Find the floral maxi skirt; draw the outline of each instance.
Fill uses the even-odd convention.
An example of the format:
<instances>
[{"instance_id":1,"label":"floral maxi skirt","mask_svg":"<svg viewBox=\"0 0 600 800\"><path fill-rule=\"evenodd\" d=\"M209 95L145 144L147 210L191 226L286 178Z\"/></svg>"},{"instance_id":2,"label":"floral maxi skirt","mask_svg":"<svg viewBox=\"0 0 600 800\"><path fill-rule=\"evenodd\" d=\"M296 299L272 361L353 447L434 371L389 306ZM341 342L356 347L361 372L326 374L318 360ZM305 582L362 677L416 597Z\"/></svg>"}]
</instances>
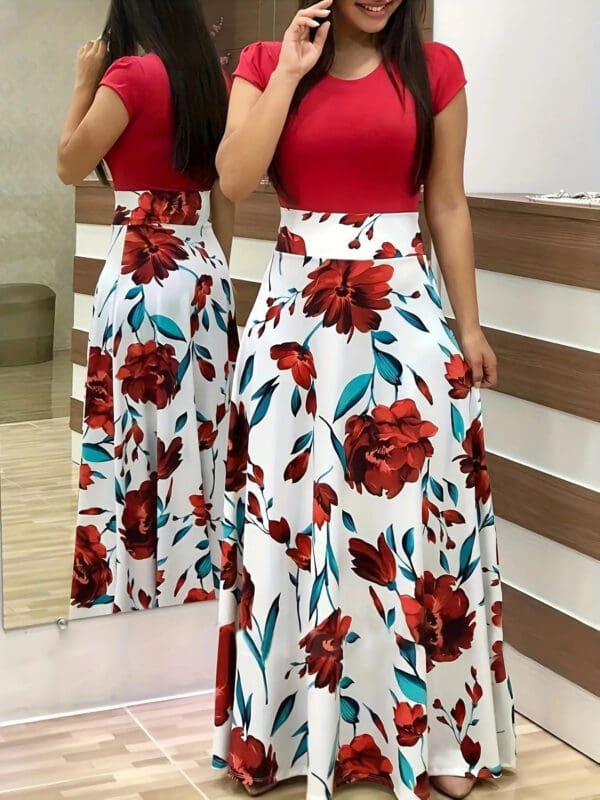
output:
<instances>
[{"instance_id":1,"label":"floral maxi skirt","mask_svg":"<svg viewBox=\"0 0 600 800\"><path fill-rule=\"evenodd\" d=\"M110 253L97 283L89 341L79 501L70 610L71 619L213 599L218 581L220 524L223 496L229 401L230 366L237 341L228 268L209 220L210 193L145 192L118 192Z\"/></svg>"},{"instance_id":2,"label":"floral maxi skirt","mask_svg":"<svg viewBox=\"0 0 600 800\"><path fill-rule=\"evenodd\" d=\"M502 604L492 501L484 447L480 393L472 387L469 370L443 314L435 277L425 258L416 214L336 215L284 210L278 243L243 337L233 388L222 559L214 763L236 780L257 787L296 776L307 776L309 800L329 800L335 786L364 781L388 787L399 800L428 799L430 775L496 777L514 764L513 702L503 657Z\"/></svg>"}]
</instances>

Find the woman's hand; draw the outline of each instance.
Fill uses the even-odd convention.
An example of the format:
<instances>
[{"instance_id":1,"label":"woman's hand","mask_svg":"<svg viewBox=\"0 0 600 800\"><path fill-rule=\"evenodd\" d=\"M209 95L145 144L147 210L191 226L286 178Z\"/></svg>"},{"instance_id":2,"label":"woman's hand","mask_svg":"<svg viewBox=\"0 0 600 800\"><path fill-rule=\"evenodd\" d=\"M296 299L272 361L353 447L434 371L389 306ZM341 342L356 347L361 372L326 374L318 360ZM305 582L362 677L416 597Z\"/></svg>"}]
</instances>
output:
<instances>
[{"instance_id":1,"label":"woman's hand","mask_svg":"<svg viewBox=\"0 0 600 800\"><path fill-rule=\"evenodd\" d=\"M88 90L95 92L97 88L104 71L107 48L104 39L96 39L98 40L88 42L80 48L76 59L75 68L76 78L75 80L76 88Z\"/></svg>"},{"instance_id":2,"label":"woman's hand","mask_svg":"<svg viewBox=\"0 0 600 800\"><path fill-rule=\"evenodd\" d=\"M482 330L480 328L472 332L461 336L461 342L463 354L471 369L474 386L478 388L493 388L497 383L497 358L492 348L488 342Z\"/></svg>"},{"instance_id":3,"label":"woman's hand","mask_svg":"<svg viewBox=\"0 0 600 800\"><path fill-rule=\"evenodd\" d=\"M278 68L282 72L298 81L314 67L321 55L331 24L329 20L333 0L322 0L315 4L298 12L284 35ZM311 30L318 28L314 41L310 39Z\"/></svg>"}]
</instances>

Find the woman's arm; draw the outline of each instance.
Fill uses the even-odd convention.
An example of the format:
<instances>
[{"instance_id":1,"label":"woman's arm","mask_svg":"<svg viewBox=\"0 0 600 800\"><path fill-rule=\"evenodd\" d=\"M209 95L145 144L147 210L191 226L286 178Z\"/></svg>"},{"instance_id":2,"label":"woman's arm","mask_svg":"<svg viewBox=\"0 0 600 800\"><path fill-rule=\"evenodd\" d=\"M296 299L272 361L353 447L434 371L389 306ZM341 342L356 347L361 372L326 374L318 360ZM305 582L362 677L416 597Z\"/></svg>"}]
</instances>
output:
<instances>
[{"instance_id":1,"label":"woman's arm","mask_svg":"<svg viewBox=\"0 0 600 800\"><path fill-rule=\"evenodd\" d=\"M463 175L467 128L467 111L466 96L464 90L435 118L434 147L433 159L425 187L425 210L435 250L456 319L463 352L472 369L474 385L487 389L497 383L497 364L495 354L484 336L480 324L476 289L473 238L469 211L464 188Z\"/></svg>"},{"instance_id":2,"label":"woman's arm","mask_svg":"<svg viewBox=\"0 0 600 800\"><path fill-rule=\"evenodd\" d=\"M230 261L234 226L235 205L226 198L221 189L218 180L213 187L211 194L211 219L213 228L216 236L228 262Z\"/></svg>"},{"instance_id":3,"label":"woman's arm","mask_svg":"<svg viewBox=\"0 0 600 800\"><path fill-rule=\"evenodd\" d=\"M251 194L267 171L272 161L289 112L290 105L300 80L316 63L322 51L330 26L329 22L322 23L312 43L310 40L310 30L318 26L317 19L325 19L329 14L332 0L322 0L315 5L299 11L284 36L279 63L263 93L246 80L235 79L231 94L227 126L224 138L217 155L217 167L223 192L232 202L238 202Z\"/></svg>"},{"instance_id":4,"label":"woman's arm","mask_svg":"<svg viewBox=\"0 0 600 800\"><path fill-rule=\"evenodd\" d=\"M129 116L124 104L116 93L105 87L97 88L105 62L106 46L102 40L86 43L79 52L76 63L76 81L72 100L59 141L57 156L57 175L66 184L74 184L82 180L90 174L122 134L129 122Z\"/></svg>"}]
</instances>

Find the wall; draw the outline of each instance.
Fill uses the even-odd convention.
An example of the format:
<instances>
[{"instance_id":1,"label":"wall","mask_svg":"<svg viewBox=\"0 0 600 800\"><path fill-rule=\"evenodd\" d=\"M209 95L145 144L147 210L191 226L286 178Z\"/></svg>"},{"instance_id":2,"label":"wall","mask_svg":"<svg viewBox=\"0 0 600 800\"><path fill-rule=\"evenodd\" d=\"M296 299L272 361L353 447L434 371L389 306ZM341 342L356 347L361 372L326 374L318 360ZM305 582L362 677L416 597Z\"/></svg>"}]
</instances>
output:
<instances>
[{"instance_id":1,"label":"wall","mask_svg":"<svg viewBox=\"0 0 600 800\"><path fill-rule=\"evenodd\" d=\"M101 32L108 0L0 0L0 72L2 79L0 98L0 141L2 145L2 157L0 161L0 283L21 282L42 282L57 292L57 311L55 331L55 350L69 347L72 313L72 258L74 242L73 207L73 191L61 184L55 176L55 150L62 120L68 106L73 82L73 64L78 47Z\"/></svg>"},{"instance_id":2,"label":"wall","mask_svg":"<svg viewBox=\"0 0 600 800\"><path fill-rule=\"evenodd\" d=\"M466 174L467 190L473 192L549 192L563 188L569 191L600 191L600 73L598 58L600 50L600 1L592 0L435 0L435 38L454 47L462 57L469 80L468 94L472 113Z\"/></svg>"},{"instance_id":3,"label":"wall","mask_svg":"<svg viewBox=\"0 0 600 800\"><path fill-rule=\"evenodd\" d=\"M510 658L518 710L596 759L600 759L600 676L596 656L600 642L600 431L598 389L585 393L583 380L598 375L600 360L600 259L596 233L600 220L569 224L525 203L523 216L489 207L472 209L477 253L477 278L482 322L491 337L513 350L512 387L486 394L484 401L487 440L498 515L497 524L506 590L507 638L519 645ZM470 133L466 170L467 190L480 193L600 190L600 69L600 1L590 0L436 0L435 38L451 45L461 54L469 77ZM544 354L543 363L533 364L532 353ZM528 360L539 381L526 374ZM589 666L588 681L576 671ZM580 361L588 366L578 373ZM445 312L452 313L445 297Z\"/></svg>"}]
</instances>

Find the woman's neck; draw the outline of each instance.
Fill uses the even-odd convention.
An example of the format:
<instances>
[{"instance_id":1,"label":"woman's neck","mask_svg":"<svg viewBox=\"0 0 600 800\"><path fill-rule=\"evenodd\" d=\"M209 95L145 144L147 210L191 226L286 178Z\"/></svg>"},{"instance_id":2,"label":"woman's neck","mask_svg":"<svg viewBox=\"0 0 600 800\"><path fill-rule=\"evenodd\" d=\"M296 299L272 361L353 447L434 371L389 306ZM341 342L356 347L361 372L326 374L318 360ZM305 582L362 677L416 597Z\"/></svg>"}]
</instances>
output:
<instances>
[{"instance_id":1,"label":"woman's neck","mask_svg":"<svg viewBox=\"0 0 600 800\"><path fill-rule=\"evenodd\" d=\"M376 38L344 23L343 19L337 18L334 24L335 34L335 60L331 73L337 77L344 78L359 78L368 73L381 61L381 55L377 45Z\"/></svg>"}]
</instances>

